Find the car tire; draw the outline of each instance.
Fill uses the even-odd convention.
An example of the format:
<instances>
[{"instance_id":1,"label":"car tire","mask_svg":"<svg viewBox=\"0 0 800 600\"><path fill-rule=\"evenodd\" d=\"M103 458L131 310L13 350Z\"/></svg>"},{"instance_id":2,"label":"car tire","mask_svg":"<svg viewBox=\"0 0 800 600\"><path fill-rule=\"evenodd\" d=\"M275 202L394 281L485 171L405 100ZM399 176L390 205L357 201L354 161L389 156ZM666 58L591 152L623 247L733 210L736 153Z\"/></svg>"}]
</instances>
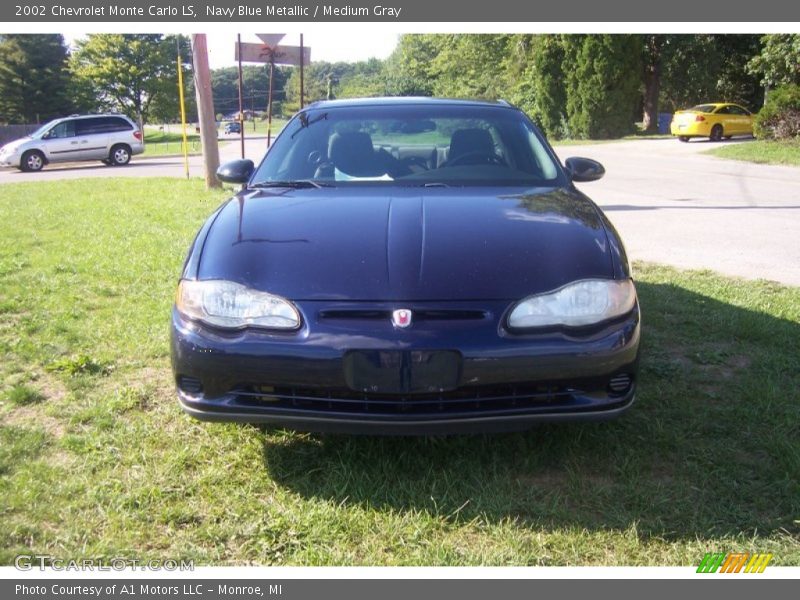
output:
<instances>
[{"instance_id":1,"label":"car tire","mask_svg":"<svg viewBox=\"0 0 800 600\"><path fill-rule=\"evenodd\" d=\"M45 164L45 158L42 152L37 150L31 150L24 153L21 159L20 166L20 170L27 172L33 172L40 171Z\"/></svg>"},{"instance_id":2,"label":"car tire","mask_svg":"<svg viewBox=\"0 0 800 600\"><path fill-rule=\"evenodd\" d=\"M722 140L723 136L723 128L721 125L717 124L712 127L709 138L712 141L717 142Z\"/></svg>"},{"instance_id":3,"label":"car tire","mask_svg":"<svg viewBox=\"0 0 800 600\"><path fill-rule=\"evenodd\" d=\"M121 166L126 165L130 162L131 156L131 148L124 144L117 144L111 148L108 159L111 165L116 166Z\"/></svg>"},{"instance_id":4,"label":"car tire","mask_svg":"<svg viewBox=\"0 0 800 600\"><path fill-rule=\"evenodd\" d=\"M684 143L689 141L689 137L687 136L678 136L679 141Z\"/></svg>"}]
</instances>

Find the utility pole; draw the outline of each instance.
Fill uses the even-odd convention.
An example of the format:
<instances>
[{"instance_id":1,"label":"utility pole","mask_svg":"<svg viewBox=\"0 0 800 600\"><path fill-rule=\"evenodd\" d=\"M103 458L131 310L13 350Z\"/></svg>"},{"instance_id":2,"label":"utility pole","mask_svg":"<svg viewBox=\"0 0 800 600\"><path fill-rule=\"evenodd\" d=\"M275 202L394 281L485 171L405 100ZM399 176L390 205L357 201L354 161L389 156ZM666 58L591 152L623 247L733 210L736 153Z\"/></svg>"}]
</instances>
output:
<instances>
[{"instance_id":1,"label":"utility pole","mask_svg":"<svg viewBox=\"0 0 800 600\"><path fill-rule=\"evenodd\" d=\"M299 66L300 70L300 108L302 109L304 106L304 47L304 40L302 32L300 35L300 56L299 60L300 62Z\"/></svg>"},{"instance_id":2,"label":"utility pole","mask_svg":"<svg viewBox=\"0 0 800 600\"><path fill-rule=\"evenodd\" d=\"M242 71L241 48L241 35L237 33L238 78L238 89L239 111L239 116L238 120L240 124L241 156L243 160L245 157L245 133L243 98L243 78Z\"/></svg>"},{"instance_id":3,"label":"utility pole","mask_svg":"<svg viewBox=\"0 0 800 600\"><path fill-rule=\"evenodd\" d=\"M274 58L274 54L271 53L269 67L269 81L268 104L268 112L267 119L268 117L267 132L267 148L269 148L271 144L271 133L272 121L273 99L274 71L275 65Z\"/></svg>"},{"instance_id":4,"label":"utility pole","mask_svg":"<svg viewBox=\"0 0 800 600\"><path fill-rule=\"evenodd\" d=\"M219 154L216 123L213 102L208 59L206 34L192 34L192 45L194 64L195 84L202 150L204 159L206 188L213 188L222 187L216 176L216 171L219 166Z\"/></svg>"}]
</instances>

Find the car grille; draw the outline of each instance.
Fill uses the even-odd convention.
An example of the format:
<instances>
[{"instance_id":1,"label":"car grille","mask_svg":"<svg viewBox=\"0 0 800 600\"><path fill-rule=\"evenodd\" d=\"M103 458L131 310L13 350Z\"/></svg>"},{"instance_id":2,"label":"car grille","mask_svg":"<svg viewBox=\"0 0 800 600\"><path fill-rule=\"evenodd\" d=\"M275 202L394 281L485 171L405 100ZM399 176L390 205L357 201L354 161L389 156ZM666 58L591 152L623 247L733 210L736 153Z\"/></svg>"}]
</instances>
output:
<instances>
[{"instance_id":1,"label":"car grille","mask_svg":"<svg viewBox=\"0 0 800 600\"><path fill-rule=\"evenodd\" d=\"M429 309L415 309L413 313L415 321L444 321L467 320L481 320L489 317L489 312L480 310ZM390 323L393 311L381 309L327 309L319 312L319 319L352 320L382 320Z\"/></svg>"},{"instance_id":2,"label":"car grille","mask_svg":"<svg viewBox=\"0 0 800 600\"><path fill-rule=\"evenodd\" d=\"M237 404L263 408L302 410L311 412L363 414L378 415L382 414L407 415L432 415L446 413L464 413L523 412L527 409L538 407L576 406L577 397L584 393L578 389L553 385L510 386L512 385L470 387L439 393L402 395L390 394L364 394L348 390L318 390L309 388L279 387L251 385L240 386L232 391Z\"/></svg>"}]
</instances>

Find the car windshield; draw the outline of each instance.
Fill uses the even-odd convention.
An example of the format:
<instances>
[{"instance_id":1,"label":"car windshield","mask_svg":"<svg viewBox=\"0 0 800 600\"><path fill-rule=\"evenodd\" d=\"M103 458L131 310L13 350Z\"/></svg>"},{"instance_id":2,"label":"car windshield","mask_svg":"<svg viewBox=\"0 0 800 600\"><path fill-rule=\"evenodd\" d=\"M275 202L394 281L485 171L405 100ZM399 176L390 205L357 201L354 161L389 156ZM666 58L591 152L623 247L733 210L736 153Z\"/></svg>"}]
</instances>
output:
<instances>
[{"instance_id":1,"label":"car windshield","mask_svg":"<svg viewBox=\"0 0 800 600\"><path fill-rule=\"evenodd\" d=\"M555 185L561 176L553 155L534 126L520 111L506 107L447 104L389 105L376 104L367 106L327 107L311 108L293 118L284 129L251 180L251 185L267 185L278 182L312 181L325 185L391 184L456 186L461 185Z\"/></svg>"},{"instance_id":2,"label":"car windshield","mask_svg":"<svg viewBox=\"0 0 800 600\"><path fill-rule=\"evenodd\" d=\"M700 104L702 105L697 105L691 108L690 110L697 112L709 113L713 112L716 106L712 104Z\"/></svg>"},{"instance_id":3,"label":"car windshield","mask_svg":"<svg viewBox=\"0 0 800 600\"><path fill-rule=\"evenodd\" d=\"M39 127L39 128L29 135L32 138L40 138L45 133L54 125L55 121L51 121Z\"/></svg>"}]
</instances>

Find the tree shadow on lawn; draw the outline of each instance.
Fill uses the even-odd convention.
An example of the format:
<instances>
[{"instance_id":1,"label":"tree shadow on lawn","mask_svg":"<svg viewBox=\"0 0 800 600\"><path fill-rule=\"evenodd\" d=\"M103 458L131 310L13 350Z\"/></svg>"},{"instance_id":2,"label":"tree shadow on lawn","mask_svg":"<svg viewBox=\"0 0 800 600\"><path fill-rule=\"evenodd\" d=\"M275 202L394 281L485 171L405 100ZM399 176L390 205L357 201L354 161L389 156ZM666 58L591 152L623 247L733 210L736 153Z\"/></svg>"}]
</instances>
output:
<instances>
[{"instance_id":1,"label":"tree shadow on lawn","mask_svg":"<svg viewBox=\"0 0 800 600\"><path fill-rule=\"evenodd\" d=\"M796 323L738 307L671 285L638 283L644 326L638 399L630 411L612 423L546 424L525 433L421 438L366 437L331 435L264 436L264 464L275 481L303 496L379 510L425 511L458 523L479 517L491 523L509 519L530 527L602 529L636 527L640 535L682 540L724 535L768 536L782 529L797 533L793 519L800 517L800 412L800 380L796 363L800 352L800 326Z\"/></svg>"}]
</instances>

